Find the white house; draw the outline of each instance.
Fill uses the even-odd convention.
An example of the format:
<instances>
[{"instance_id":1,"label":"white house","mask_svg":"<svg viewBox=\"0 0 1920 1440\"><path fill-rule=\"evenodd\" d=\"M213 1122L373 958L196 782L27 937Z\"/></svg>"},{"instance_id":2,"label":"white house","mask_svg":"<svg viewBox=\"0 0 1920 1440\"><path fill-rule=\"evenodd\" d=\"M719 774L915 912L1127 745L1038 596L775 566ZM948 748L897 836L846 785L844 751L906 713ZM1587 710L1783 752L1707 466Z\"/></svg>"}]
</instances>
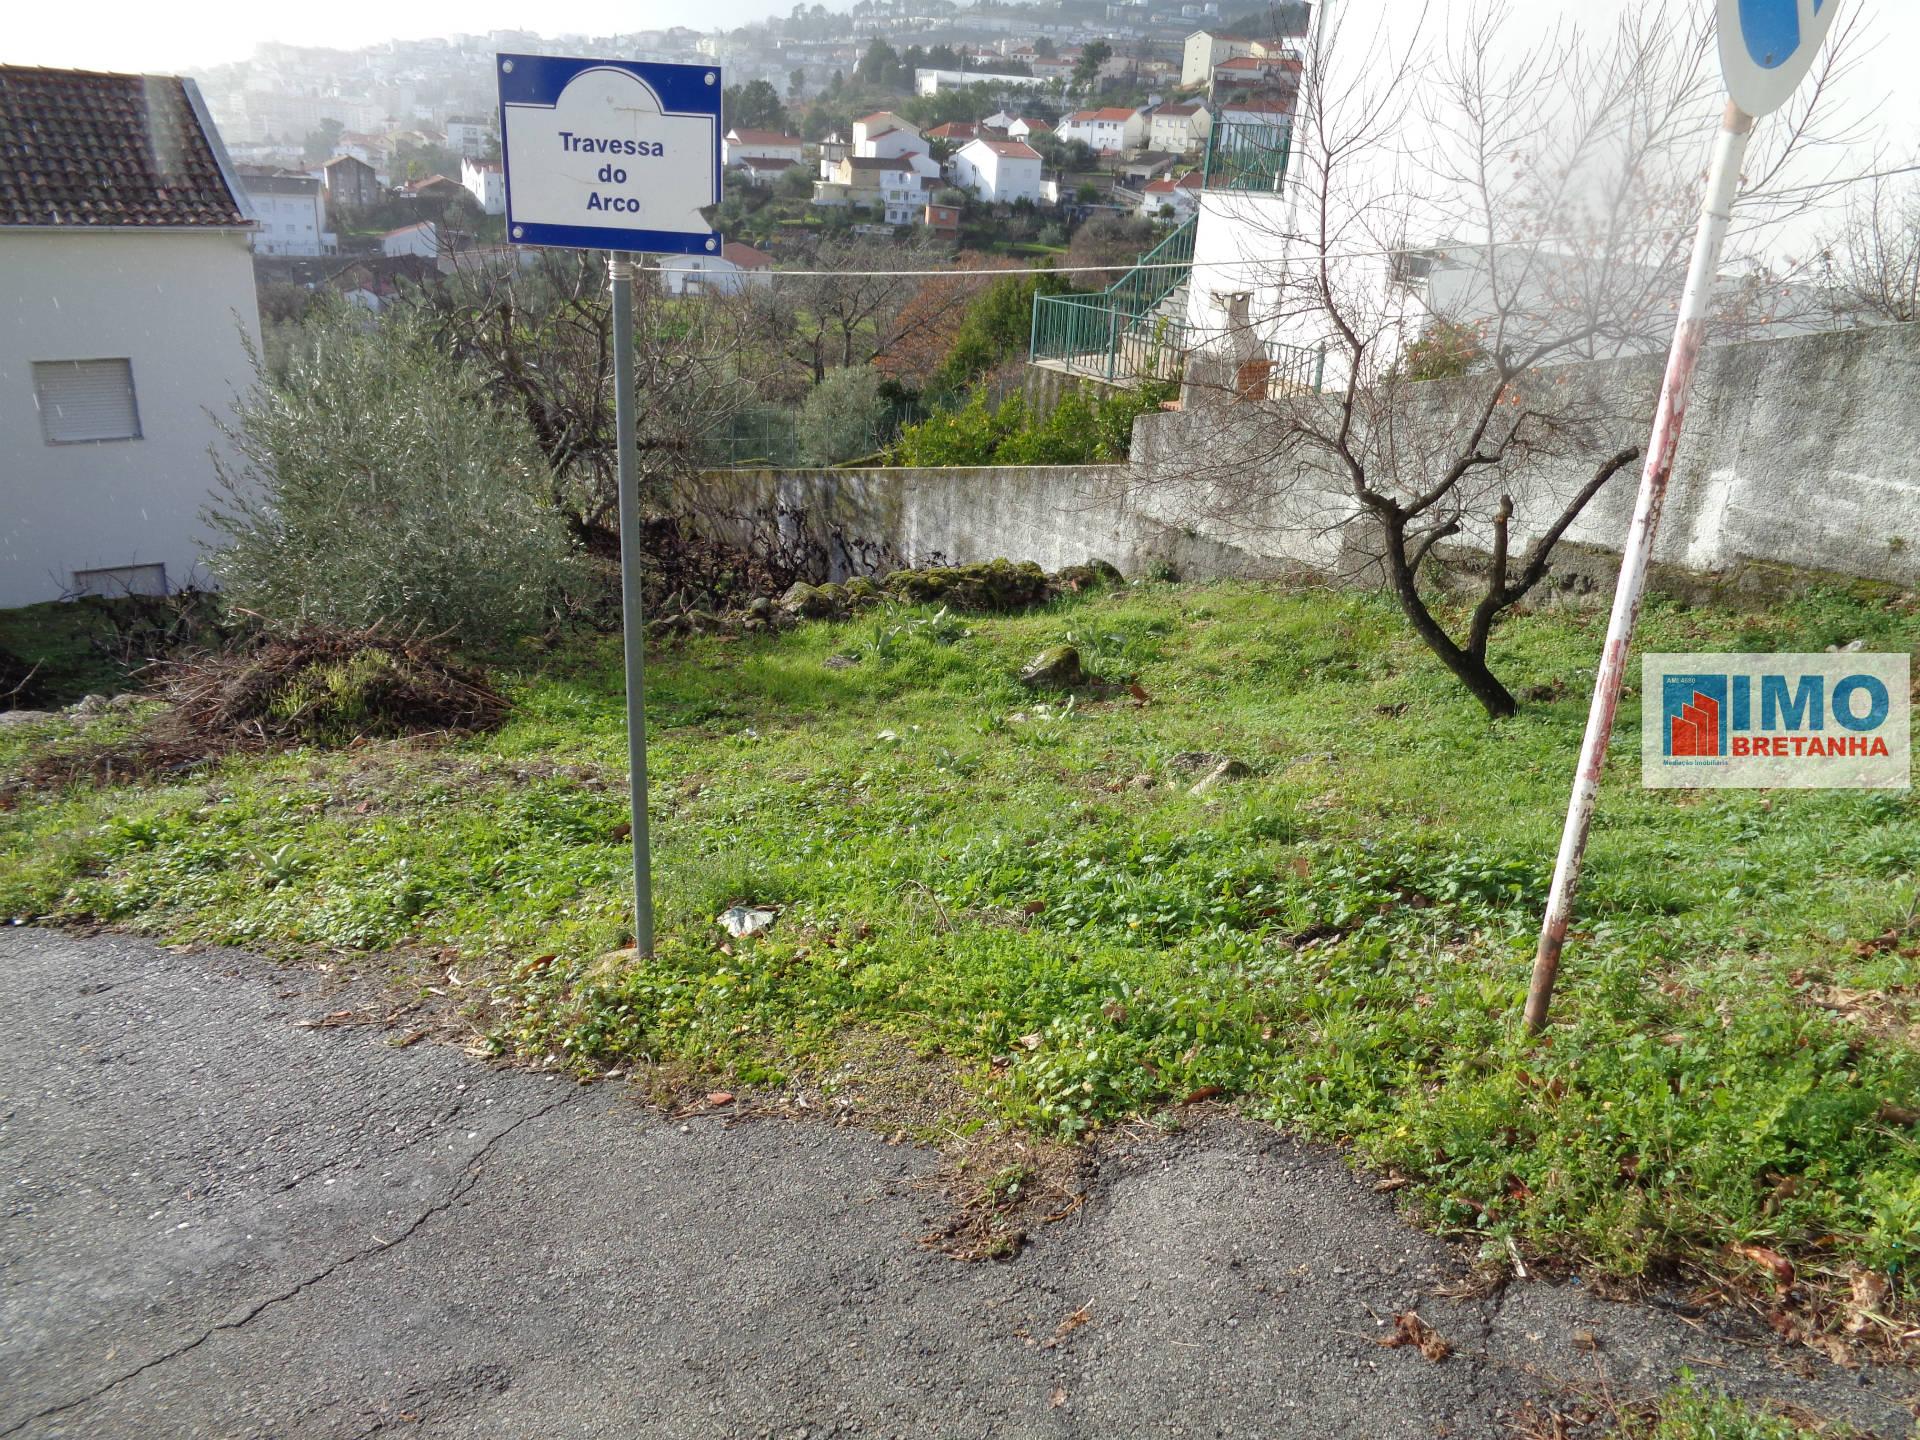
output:
<instances>
[{"instance_id":1,"label":"white house","mask_svg":"<svg viewBox=\"0 0 1920 1440\"><path fill-rule=\"evenodd\" d=\"M954 184L988 202L1011 203L1024 199L1037 204L1042 202L1041 156L1024 142L1013 140L975 139L960 149L951 160L951 171Z\"/></svg>"},{"instance_id":2,"label":"white house","mask_svg":"<svg viewBox=\"0 0 1920 1440\"><path fill-rule=\"evenodd\" d=\"M925 153L931 148L918 129L909 126L904 128L892 127L871 131L855 144L853 154L860 158L891 159L914 153Z\"/></svg>"},{"instance_id":3,"label":"white house","mask_svg":"<svg viewBox=\"0 0 1920 1440\"><path fill-rule=\"evenodd\" d=\"M681 256L663 257L660 262L661 278L669 294L677 295L736 294L752 286L767 286L772 268L772 256L739 242L727 242L718 256Z\"/></svg>"},{"instance_id":4,"label":"white house","mask_svg":"<svg viewBox=\"0 0 1920 1440\"><path fill-rule=\"evenodd\" d=\"M498 161L478 161L462 158L462 184L474 197L486 215L499 215L505 212L505 184L502 166Z\"/></svg>"},{"instance_id":5,"label":"white house","mask_svg":"<svg viewBox=\"0 0 1920 1440\"><path fill-rule=\"evenodd\" d=\"M758 187L769 186L783 179L789 173L799 169L795 162L784 159L745 159L736 168L748 185Z\"/></svg>"},{"instance_id":6,"label":"white house","mask_svg":"<svg viewBox=\"0 0 1920 1440\"><path fill-rule=\"evenodd\" d=\"M1147 121L1140 112L1123 106L1076 111L1061 120L1057 133L1062 141L1081 140L1098 154L1113 154L1142 146L1147 132Z\"/></svg>"},{"instance_id":7,"label":"white house","mask_svg":"<svg viewBox=\"0 0 1920 1440\"><path fill-rule=\"evenodd\" d=\"M921 175L913 165L914 157L901 158L898 167L880 171L881 202L885 224L899 225L924 223L926 205L929 195L942 184L938 178Z\"/></svg>"},{"instance_id":8,"label":"white house","mask_svg":"<svg viewBox=\"0 0 1920 1440\"><path fill-rule=\"evenodd\" d=\"M387 257L412 256L431 259L437 258L440 252L438 229L432 221L420 221L386 232L382 237L382 254Z\"/></svg>"},{"instance_id":9,"label":"white house","mask_svg":"<svg viewBox=\"0 0 1920 1440\"><path fill-rule=\"evenodd\" d=\"M1154 180L1144 187L1138 213L1140 218L1156 220L1166 218L1182 221L1193 215L1198 207L1204 177L1196 170L1177 178L1165 176Z\"/></svg>"},{"instance_id":10,"label":"white house","mask_svg":"<svg viewBox=\"0 0 1920 1440\"><path fill-rule=\"evenodd\" d=\"M894 112L880 111L868 115L854 121L851 128L851 153L856 156L873 157L878 153L869 146L875 138L889 131L908 132L917 143L921 138L921 132L909 121Z\"/></svg>"},{"instance_id":11,"label":"white house","mask_svg":"<svg viewBox=\"0 0 1920 1440\"><path fill-rule=\"evenodd\" d=\"M202 546L214 539L200 519L214 481L207 449L221 440L208 415L226 416L254 381L245 346L259 343L249 204L196 86L182 79L0 66L0 134L34 140L0 147L0 393L0 606L17 606L77 594L162 593L204 580Z\"/></svg>"},{"instance_id":12,"label":"white house","mask_svg":"<svg viewBox=\"0 0 1920 1440\"><path fill-rule=\"evenodd\" d=\"M253 252L264 255L316 257L333 253L337 238L326 229L324 197L321 181L310 175L264 167L238 167L239 179L258 224L252 235Z\"/></svg>"},{"instance_id":13,"label":"white house","mask_svg":"<svg viewBox=\"0 0 1920 1440\"><path fill-rule=\"evenodd\" d=\"M723 163L728 166L736 166L751 160L784 160L794 163L801 162L805 141L799 136L764 130L733 128L723 137Z\"/></svg>"},{"instance_id":14,"label":"white house","mask_svg":"<svg viewBox=\"0 0 1920 1440\"><path fill-rule=\"evenodd\" d=\"M1203 104L1163 104L1154 108L1148 118L1147 150L1175 154L1191 153L1204 145L1211 128L1211 115Z\"/></svg>"},{"instance_id":15,"label":"white house","mask_svg":"<svg viewBox=\"0 0 1920 1440\"><path fill-rule=\"evenodd\" d=\"M1022 117L1011 121L1007 128L1007 132L1010 138L1023 141L1029 141L1036 135L1053 134L1053 126L1045 120Z\"/></svg>"}]
</instances>

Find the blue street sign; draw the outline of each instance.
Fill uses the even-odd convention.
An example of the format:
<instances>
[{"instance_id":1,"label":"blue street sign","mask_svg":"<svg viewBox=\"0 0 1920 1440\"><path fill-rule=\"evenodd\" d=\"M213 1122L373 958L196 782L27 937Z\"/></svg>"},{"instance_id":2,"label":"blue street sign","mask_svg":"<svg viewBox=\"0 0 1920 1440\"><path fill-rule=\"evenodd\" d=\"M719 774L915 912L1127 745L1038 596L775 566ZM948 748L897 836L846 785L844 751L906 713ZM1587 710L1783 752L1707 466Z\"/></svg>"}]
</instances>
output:
<instances>
[{"instance_id":1,"label":"blue street sign","mask_svg":"<svg viewBox=\"0 0 1920 1440\"><path fill-rule=\"evenodd\" d=\"M1728 89L1735 104L1753 116L1765 115L1785 103L1806 77L1830 28L1842 0L1718 0L1719 49Z\"/></svg>"},{"instance_id":2,"label":"blue street sign","mask_svg":"<svg viewBox=\"0 0 1920 1440\"><path fill-rule=\"evenodd\" d=\"M503 54L496 57L508 239L519 244L671 254L718 254L722 241L705 215L721 200L721 79L719 67Z\"/></svg>"}]
</instances>

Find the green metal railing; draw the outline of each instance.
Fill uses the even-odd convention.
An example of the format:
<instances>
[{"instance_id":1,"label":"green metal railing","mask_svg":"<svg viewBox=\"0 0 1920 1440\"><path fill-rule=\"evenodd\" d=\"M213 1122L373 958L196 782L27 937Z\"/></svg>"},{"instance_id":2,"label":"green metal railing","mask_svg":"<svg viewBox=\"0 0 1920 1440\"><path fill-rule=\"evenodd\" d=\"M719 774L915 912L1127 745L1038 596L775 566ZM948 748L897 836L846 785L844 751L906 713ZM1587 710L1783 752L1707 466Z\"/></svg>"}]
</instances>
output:
<instances>
[{"instance_id":1,"label":"green metal railing","mask_svg":"<svg viewBox=\"0 0 1920 1440\"><path fill-rule=\"evenodd\" d=\"M1271 365L1267 376L1266 395L1272 397L1294 394L1317 393L1321 392L1325 365L1325 346L1309 348L1271 341L1265 348Z\"/></svg>"},{"instance_id":2,"label":"green metal railing","mask_svg":"<svg viewBox=\"0 0 1920 1440\"><path fill-rule=\"evenodd\" d=\"M1279 192L1287 170L1291 134L1290 125L1230 123L1220 119L1210 133L1203 168L1203 189L1251 192Z\"/></svg>"},{"instance_id":3,"label":"green metal railing","mask_svg":"<svg viewBox=\"0 0 1920 1440\"><path fill-rule=\"evenodd\" d=\"M1187 281L1191 273L1197 220L1191 217L1166 236L1131 269L1103 292L1036 296L1030 340L1030 360L1060 362L1068 371L1110 381L1143 378L1175 378L1185 346L1185 324L1181 318L1155 313L1158 306Z\"/></svg>"}]
</instances>

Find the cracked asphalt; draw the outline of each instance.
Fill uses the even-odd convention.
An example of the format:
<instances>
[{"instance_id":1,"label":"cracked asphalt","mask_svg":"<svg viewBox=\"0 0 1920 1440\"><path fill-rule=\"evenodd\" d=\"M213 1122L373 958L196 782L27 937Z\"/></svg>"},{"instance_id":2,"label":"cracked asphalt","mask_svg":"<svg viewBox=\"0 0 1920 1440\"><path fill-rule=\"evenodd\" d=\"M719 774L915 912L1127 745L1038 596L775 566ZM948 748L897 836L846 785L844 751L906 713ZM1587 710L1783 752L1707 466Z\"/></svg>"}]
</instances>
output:
<instances>
[{"instance_id":1,"label":"cracked asphalt","mask_svg":"<svg viewBox=\"0 0 1920 1440\"><path fill-rule=\"evenodd\" d=\"M381 1434L489 1437L1106 1436L1501 1437L1520 1403L1583 1382L1626 1396L1656 1390L1684 1365L1730 1391L1779 1399L1906 1440L1919 1381L1910 1371L1842 1371L1808 1354L1783 1352L1735 1320L1599 1302L1577 1285L1516 1284L1489 1298L1445 1300L1429 1292L1461 1268L1461 1252L1410 1228L1335 1156L1228 1119L1107 1149L1089 1202L1009 1262L964 1264L916 1246L938 1217L937 1155L853 1129L770 1120L668 1121L624 1091L493 1068L434 1042L396 1048L379 1028L300 1025L374 996L357 982L225 951L180 956L143 940L0 930L0 1170L8 1191L0 1243L0 1436L353 1437ZM1444 1364L1376 1345L1395 1312L1414 1306L1455 1348Z\"/></svg>"}]
</instances>

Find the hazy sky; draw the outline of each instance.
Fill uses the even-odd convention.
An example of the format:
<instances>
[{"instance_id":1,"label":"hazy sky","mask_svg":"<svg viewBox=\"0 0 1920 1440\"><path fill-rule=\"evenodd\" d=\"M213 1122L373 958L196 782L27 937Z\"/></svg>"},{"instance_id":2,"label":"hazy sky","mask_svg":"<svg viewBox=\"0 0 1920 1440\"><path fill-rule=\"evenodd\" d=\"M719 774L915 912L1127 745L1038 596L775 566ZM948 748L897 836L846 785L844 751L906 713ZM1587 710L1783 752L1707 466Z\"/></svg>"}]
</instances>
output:
<instances>
[{"instance_id":1,"label":"hazy sky","mask_svg":"<svg viewBox=\"0 0 1920 1440\"><path fill-rule=\"evenodd\" d=\"M762 0L546 0L537 6L516 0L340 0L280 7L257 0L190 0L185 6L113 0L71 4L21 2L12 6L0 36L0 62L183 73L244 57L259 41L268 40L351 48L390 38L525 27L547 34L604 33L682 23L702 27L743 23L789 6ZM1850 85L1852 101L1873 113L1878 145L1902 160L1913 160L1920 149L1920 85L1913 78L1920 61L1920 7L1909 0L1841 0L1864 8L1872 35ZM1632 0L1521 0L1515 44L1525 46L1528 31L1564 17L1600 23ZM1397 19L1415 11L1424 0L1331 0L1355 22L1377 12ZM1707 10L1713 0L1685 0Z\"/></svg>"}]
</instances>

